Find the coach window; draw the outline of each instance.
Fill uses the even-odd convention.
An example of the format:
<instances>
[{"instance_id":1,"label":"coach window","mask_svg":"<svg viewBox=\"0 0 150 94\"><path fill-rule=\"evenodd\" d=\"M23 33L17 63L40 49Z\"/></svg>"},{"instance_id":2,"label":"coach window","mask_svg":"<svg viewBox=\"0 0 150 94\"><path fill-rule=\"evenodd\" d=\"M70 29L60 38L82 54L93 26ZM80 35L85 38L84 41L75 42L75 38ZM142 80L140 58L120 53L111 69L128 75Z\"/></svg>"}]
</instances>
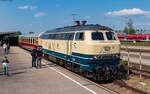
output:
<instances>
[{"instance_id":1,"label":"coach window","mask_svg":"<svg viewBox=\"0 0 150 94\"><path fill-rule=\"evenodd\" d=\"M134 39L137 39L137 37L134 37Z\"/></svg>"},{"instance_id":2,"label":"coach window","mask_svg":"<svg viewBox=\"0 0 150 94\"><path fill-rule=\"evenodd\" d=\"M31 38L29 38L29 43L31 43Z\"/></svg>"},{"instance_id":3,"label":"coach window","mask_svg":"<svg viewBox=\"0 0 150 94\"><path fill-rule=\"evenodd\" d=\"M138 37L138 39L142 39L142 37Z\"/></svg>"},{"instance_id":4,"label":"coach window","mask_svg":"<svg viewBox=\"0 0 150 94\"><path fill-rule=\"evenodd\" d=\"M104 40L104 37L102 32L92 32L92 40Z\"/></svg>"},{"instance_id":5,"label":"coach window","mask_svg":"<svg viewBox=\"0 0 150 94\"><path fill-rule=\"evenodd\" d=\"M32 44L34 44L34 39L32 39Z\"/></svg>"},{"instance_id":6,"label":"coach window","mask_svg":"<svg viewBox=\"0 0 150 94\"><path fill-rule=\"evenodd\" d=\"M30 43L32 43L32 38L30 38Z\"/></svg>"},{"instance_id":7,"label":"coach window","mask_svg":"<svg viewBox=\"0 0 150 94\"><path fill-rule=\"evenodd\" d=\"M32 39L30 37L30 43L32 43Z\"/></svg>"},{"instance_id":8,"label":"coach window","mask_svg":"<svg viewBox=\"0 0 150 94\"><path fill-rule=\"evenodd\" d=\"M77 32L76 35L75 40L84 40L84 33L82 32Z\"/></svg>"},{"instance_id":9,"label":"coach window","mask_svg":"<svg viewBox=\"0 0 150 94\"><path fill-rule=\"evenodd\" d=\"M34 44L34 39L32 37L32 44Z\"/></svg>"},{"instance_id":10,"label":"coach window","mask_svg":"<svg viewBox=\"0 0 150 94\"><path fill-rule=\"evenodd\" d=\"M30 38L30 42L32 45L32 38Z\"/></svg>"}]
</instances>

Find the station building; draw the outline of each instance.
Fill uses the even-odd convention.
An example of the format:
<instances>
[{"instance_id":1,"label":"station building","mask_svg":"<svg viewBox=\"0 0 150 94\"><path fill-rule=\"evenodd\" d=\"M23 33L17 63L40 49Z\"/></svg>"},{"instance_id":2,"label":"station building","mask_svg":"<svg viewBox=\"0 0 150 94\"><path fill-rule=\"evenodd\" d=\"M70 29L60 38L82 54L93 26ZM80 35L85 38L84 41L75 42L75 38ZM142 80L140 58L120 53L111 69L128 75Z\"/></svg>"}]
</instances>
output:
<instances>
[{"instance_id":1,"label":"station building","mask_svg":"<svg viewBox=\"0 0 150 94\"><path fill-rule=\"evenodd\" d=\"M4 41L8 43L10 43L8 44L15 46L13 45L18 45L18 37L16 36L10 36L16 34L18 32L0 32L0 40L4 42Z\"/></svg>"}]
</instances>

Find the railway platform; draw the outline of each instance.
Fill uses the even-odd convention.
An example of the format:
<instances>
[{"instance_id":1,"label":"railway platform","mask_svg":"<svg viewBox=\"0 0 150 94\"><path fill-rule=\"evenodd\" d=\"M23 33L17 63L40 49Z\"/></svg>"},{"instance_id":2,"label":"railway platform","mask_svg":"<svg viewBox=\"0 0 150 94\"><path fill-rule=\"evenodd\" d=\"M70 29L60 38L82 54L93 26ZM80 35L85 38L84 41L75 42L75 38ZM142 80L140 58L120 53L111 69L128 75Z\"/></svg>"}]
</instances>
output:
<instances>
[{"instance_id":1,"label":"railway platform","mask_svg":"<svg viewBox=\"0 0 150 94\"><path fill-rule=\"evenodd\" d=\"M41 69L32 68L31 65L31 58L30 53L18 47L11 47L10 53L8 55L8 59L10 62L8 67L9 71L9 76L7 76L3 75L2 68L1 64L0 67L0 94L113 94L89 82L74 75L67 70L61 68L61 67L54 64L48 61L42 61L43 63L43 65ZM0 62L4 56L3 55L3 50L4 49L0 48Z\"/></svg>"}]
</instances>

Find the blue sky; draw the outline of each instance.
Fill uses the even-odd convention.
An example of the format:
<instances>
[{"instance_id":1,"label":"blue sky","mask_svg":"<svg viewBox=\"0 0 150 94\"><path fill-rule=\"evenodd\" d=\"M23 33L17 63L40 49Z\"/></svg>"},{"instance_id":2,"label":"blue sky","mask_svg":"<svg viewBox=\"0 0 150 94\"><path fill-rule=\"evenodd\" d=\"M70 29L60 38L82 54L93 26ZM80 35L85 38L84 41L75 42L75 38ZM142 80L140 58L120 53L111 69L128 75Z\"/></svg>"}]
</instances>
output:
<instances>
[{"instance_id":1,"label":"blue sky","mask_svg":"<svg viewBox=\"0 0 150 94\"><path fill-rule=\"evenodd\" d=\"M90 24L99 24L103 25L108 26L114 29L123 29L128 19L130 18L132 19L134 23L134 27L137 29L149 29L150 31L150 0L11 0L13 1L5 0L0 0L0 32L4 32L20 30L24 33L33 32L42 32L59 27L67 26L69 25L73 25L73 19L72 14L77 14L75 17L76 20L87 20L89 25Z\"/></svg>"}]
</instances>

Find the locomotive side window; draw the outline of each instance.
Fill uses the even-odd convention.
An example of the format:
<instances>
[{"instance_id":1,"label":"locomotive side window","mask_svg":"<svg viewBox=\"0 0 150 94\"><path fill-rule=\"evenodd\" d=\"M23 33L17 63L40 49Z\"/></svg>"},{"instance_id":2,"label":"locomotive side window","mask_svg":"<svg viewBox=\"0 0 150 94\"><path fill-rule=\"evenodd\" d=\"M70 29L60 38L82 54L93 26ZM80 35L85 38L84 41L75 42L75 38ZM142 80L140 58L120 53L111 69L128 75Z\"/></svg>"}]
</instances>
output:
<instances>
[{"instance_id":1,"label":"locomotive side window","mask_svg":"<svg viewBox=\"0 0 150 94\"><path fill-rule=\"evenodd\" d=\"M45 34L44 34L40 36L41 39L45 39L49 38L49 35Z\"/></svg>"},{"instance_id":2,"label":"locomotive side window","mask_svg":"<svg viewBox=\"0 0 150 94\"><path fill-rule=\"evenodd\" d=\"M74 33L69 33L69 38L67 39L72 40L73 40L74 36Z\"/></svg>"},{"instance_id":3,"label":"locomotive side window","mask_svg":"<svg viewBox=\"0 0 150 94\"><path fill-rule=\"evenodd\" d=\"M104 37L102 32L92 32L92 40L104 40Z\"/></svg>"},{"instance_id":4,"label":"locomotive side window","mask_svg":"<svg viewBox=\"0 0 150 94\"><path fill-rule=\"evenodd\" d=\"M62 40L65 40L65 33L63 33L62 36Z\"/></svg>"},{"instance_id":5,"label":"locomotive side window","mask_svg":"<svg viewBox=\"0 0 150 94\"><path fill-rule=\"evenodd\" d=\"M66 33L65 36L65 38L63 39L68 40L73 40L74 36L74 33Z\"/></svg>"},{"instance_id":6,"label":"locomotive side window","mask_svg":"<svg viewBox=\"0 0 150 94\"><path fill-rule=\"evenodd\" d=\"M107 39L110 40L116 40L115 34L112 32L106 32Z\"/></svg>"},{"instance_id":7,"label":"locomotive side window","mask_svg":"<svg viewBox=\"0 0 150 94\"><path fill-rule=\"evenodd\" d=\"M52 37L52 33L51 35L50 33L48 38L51 39Z\"/></svg>"},{"instance_id":8,"label":"locomotive side window","mask_svg":"<svg viewBox=\"0 0 150 94\"><path fill-rule=\"evenodd\" d=\"M84 33L83 32L80 32L76 33L75 41L76 40L84 40Z\"/></svg>"},{"instance_id":9,"label":"locomotive side window","mask_svg":"<svg viewBox=\"0 0 150 94\"><path fill-rule=\"evenodd\" d=\"M56 34L55 39L58 40L59 40L59 34Z\"/></svg>"},{"instance_id":10,"label":"locomotive side window","mask_svg":"<svg viewBox=\"0 0 150 94\"><path fill-rule=\"evenodd\" d=\"M65 34L61 33L63 34L59 34L59 40L64 40L65 38Z\"/></svg>"},{"instance_id":11,"label":"locomotive side window","mask_svg":"<svg viewBox=\"0 0 150 94\"><path fill-rule=\"evenodd\" d=\"M69 33L66 33L65 36L65 40L68 40L69 36Z\"/></svg>"},{"instance_id":12,"label":"locomotive side window","mask_svg":"<svg viewBox=\"0 0 150 94\"><path fill-rule=\"evenodd\" d=\"M56 38L56 34L52 34L52 39L55 39Z\"/></svg>"}]
</instances>

